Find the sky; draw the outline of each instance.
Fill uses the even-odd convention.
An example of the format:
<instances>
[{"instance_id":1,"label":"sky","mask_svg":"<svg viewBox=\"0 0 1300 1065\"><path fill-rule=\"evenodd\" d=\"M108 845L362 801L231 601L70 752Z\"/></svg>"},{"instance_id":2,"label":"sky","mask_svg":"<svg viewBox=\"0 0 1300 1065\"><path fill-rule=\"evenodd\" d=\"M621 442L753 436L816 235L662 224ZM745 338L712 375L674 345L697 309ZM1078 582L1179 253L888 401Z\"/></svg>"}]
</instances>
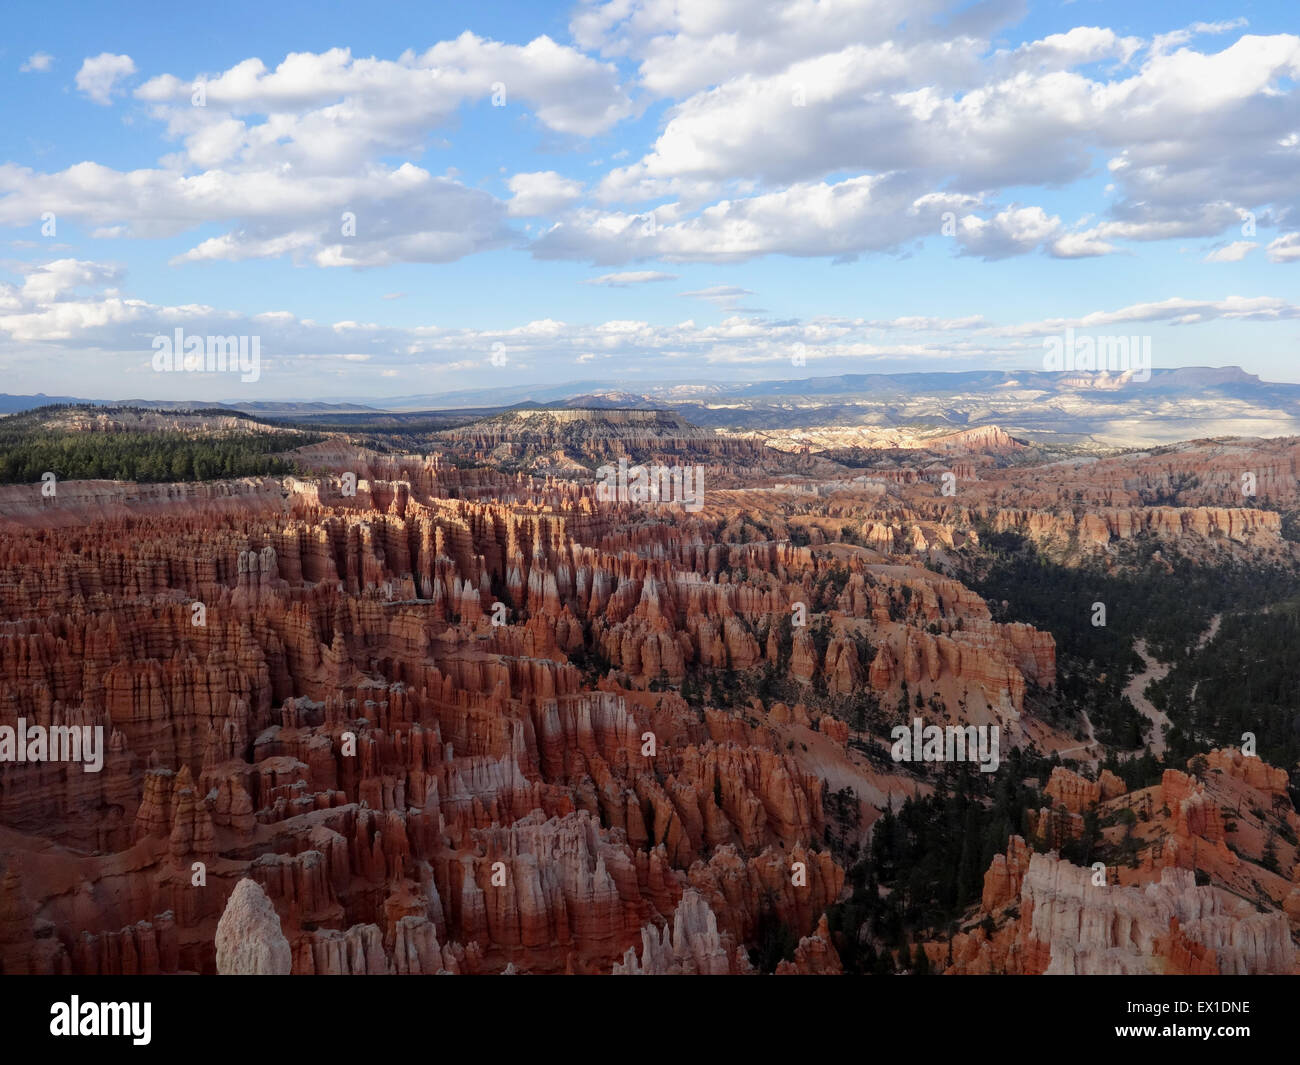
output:
<instances>
[{"instance_id":1,"label":"sky","mask_svg":"<svg viewBox=\"0 0 1300 1065\"><path fill-rule=\"evenodd\" d=\"M1047 340L1065 333L1151 337L1152 366L1238 365L1269 380L1300 382L1300 14L1295 0L1145 2L1098 0L586 0L577 4L328 2L95 5L17 0L4 6L0 72L0 391L103 398L358 401L567 380L651 384L946 370L1043 370ZM184 338L240 337L259 354L255 372L208 370L159 357Z\"/></svg>"}]
</instances>

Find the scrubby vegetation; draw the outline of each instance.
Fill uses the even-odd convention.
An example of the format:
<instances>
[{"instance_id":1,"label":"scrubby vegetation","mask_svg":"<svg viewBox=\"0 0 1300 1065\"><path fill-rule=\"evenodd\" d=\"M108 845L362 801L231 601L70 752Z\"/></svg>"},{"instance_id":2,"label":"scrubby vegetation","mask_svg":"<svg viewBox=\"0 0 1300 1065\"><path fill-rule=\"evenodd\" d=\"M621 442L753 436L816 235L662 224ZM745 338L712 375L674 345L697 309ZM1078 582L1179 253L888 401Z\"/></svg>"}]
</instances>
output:
<instances>
[{"instance_id":1,"label":"scrubby vegetation","mask_svg":"<svg viewBox=\"0 0 1300 1065\"><path fill-rule=\"evenodd\" d=\"M984 873L995 854L1004 851L1011 834L1029 835L1026 813L1046 805L1040 792L1053 763L1016 749L1007 758L1002 772L987 776L962 763L947 766L939 776L934 794L906 799L898 810L889 809L873 824L869 855L848 870L849 897L831 907L827 919L846 971L860 973L891 973L901 968L916 971L909 944L918 930L952 929L964 911L981 897Z\"/></svg>"},{"instance_id":2,"label":"scrubby vegetation","mask_svg":"<svg viewBox=\"0 0 1300 1065\"><path fill-rule=\"evenodd\" d=\"M1239 746L1245 733L1254 734L1257 755L1275 765L1291 768L1300 760L1300 655L1300 600L1272 605L1267 611L1224 615L1217 634L1191 657L1177 664L1166 677L1152 685L1149 695L1154 705L1169 715L1175 726L1168 736L1170 756L1182 760L1208 748L1230 744Z\"/></svg>"},{"instance_id":3,"label":"scrubby vegetation","mask_svg":"<svg viewBox=\"0 0 1300 1065\"><path fill-rule=\"evenodd\" d=\"M1153 657L1174 667L1169 679L1152 690L1165 692L1157 703L1176 723L1192 711L1187 697L1196 680L1210 669L1235 669L1238 683L1222 685L1225 709L1202 708L1170 738L1170 752L1184 757L1209 747L1240 743L1250 724L1287 766L1295 763L1300 747L1300 734L1292 727L1295 711L1284 710L1288 682L1293 707L1300 675L1286 670L1283 640L1265 634L1281 620L1257 611L1300 594L1300 575L1287 568L1229 561L1208 565L1151 542L1132 545L1119 566L1107 573L1095 565L1069 566L1053 561L1021 535L982 529L983 551L964 578L987 599L997 620L1027 622L1052 633L1058 646L1058 698L1087 711L1099 741L1127 748L1139 747L1147 724L1122 691L1142 663L1132 646L1141 638ZM1225 631L1252 647L1210 656L1197 645L1216 615L1224 615ZM1244 687L1240 657L1253 653L1273 660ZM1095 624L1097 603L1104 607L1104 624ZM1051 700L1041 708L1050 716Z\"/></svg>"},{"instance_id":4,"label":"scrubby vegetation","mask_svg":"<svg viewBox=\"0 0 1300 1065\"><path fill-rule=\"evenodd\" d=\"M301 472L295 462L278 457L278 453L325 439L321 435L261 429L262 422L223 408L186 411L185 416L238 418L248 423L246 428L222 429L203 428L185 429L88 431L61 426L61 416L80 413L91 415L156 415L165 418L174 413L143 408L116 408L62 406L41 408L0 420L0 483L36 483L49 471L59 479L108 479L143 482L191 481L257 475L277 475Z\"/></svg>"}]
</instances>

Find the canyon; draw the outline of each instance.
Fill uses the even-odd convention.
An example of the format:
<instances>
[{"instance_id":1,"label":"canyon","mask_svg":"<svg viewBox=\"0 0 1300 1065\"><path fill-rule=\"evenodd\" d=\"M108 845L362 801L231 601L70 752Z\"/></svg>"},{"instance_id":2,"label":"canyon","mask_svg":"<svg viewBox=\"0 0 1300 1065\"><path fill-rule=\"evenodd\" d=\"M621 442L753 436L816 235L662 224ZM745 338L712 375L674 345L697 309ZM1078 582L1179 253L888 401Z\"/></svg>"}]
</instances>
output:
<instances>
[{"instance_id":1,"label":"canyon","mask_svg":"<svg viewBox=\"0 0 1300 1065\"><path fill-rule=\"evenodd\" d=\"M1055 637L1022 621L1001 621L950 564L994 533L1015 532L1064 559L1119 558L1129 541L1257 562L1294 558L1278 510L1296 502L1297 439L1212 441L1089 461L1027 461L1027 446L1001 430L901 438L853 449L866 466L848 466L813 449L842 438L781 443L709 432L669 414L538 412L441 431L418 453L375 449L344 433L289 451L303 473L172 484L61 480L53 497L31 484L0 485L0 723L102 727L109 743L101 773L57 763L0 764L0 965L5 973L586 974L835 974L843 969L828 916L846 895L849 870L882 810L933 790L933 779L888 760L888 725L901 720L998 728L1004 749L1064 750L1078 740L1038 709L1059 679ZM1218 806L1267 804L1271 827L1295 834L1286 770L1221 749L1212 755L1213 788L1172 767L1155 790L1055 769L1030 841L1015 835L989 869L974 924L948 942L924 941L931 962L952 972L1293 972L1300 889L1227 847L1259 854L1262 823L1226 832ZM705 464L707 497L699 510L598 500L589 464L595 459ZM1087 814L1155 804L1140 832L1149 855L1093 891L1090 871L1056 855ZM774 928L789 939L777 961L763 957ZM1242 893L1269 900L1267 915L1243 910ZM112 422L71 420L75 431L104 431ZM1281 844L1280 868L1296 866L1295 847ZM1239 495L1243 472L1254 473L1255 496ZM231 428L209 415L202 431Z\"/></svg>"}]
</instances>

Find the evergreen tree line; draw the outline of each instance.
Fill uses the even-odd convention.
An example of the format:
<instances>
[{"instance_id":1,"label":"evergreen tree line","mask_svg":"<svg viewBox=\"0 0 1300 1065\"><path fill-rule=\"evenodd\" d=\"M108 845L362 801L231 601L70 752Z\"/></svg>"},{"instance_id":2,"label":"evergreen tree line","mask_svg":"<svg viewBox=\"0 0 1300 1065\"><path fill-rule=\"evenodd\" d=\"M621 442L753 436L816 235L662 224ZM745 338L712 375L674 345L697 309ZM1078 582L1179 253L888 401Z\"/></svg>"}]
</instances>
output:
<instances>
[{"instance_id":1,"label":"evergreen tree line","mask_svg":"<svg viewBox=\"0 0 1300 1065\"><path fill-rule=\"evenodd\" d=\"M1274 605L1266 612L1224 615L1216 636L1194 655L1178 663L1165 678L1154 683L1149 692L1153 704L1170 716L1174 725L1168 736L1169 755L1174 762L1184 761L1197 753L1226 744L1241 746L1243 733L1254 734L1257 754L1268 762L1291 769L1300 759L1300 654L1300 600Z\"/></svg>"},{"instance_id":2,"label":"evergreen tree line","mask_svg":"<svg viewBox=\"0 0 1300 1065\"><path fill-rule=\"evenodd\" d=\"M323 437L287 437L281 432L248 432L225 436L191 434L178 431L97 433L11 427L0 421L0 483L38 483L46 472L53 472L59 480L82 479L108 479L143 482L195 481L257 475L282 475L302 472L296 462L275 456L286 449L320 441Z\"/></svg>"},{"instance_id":3,"label":"evergreen tree line","mask_svg":"<svg viewBox=\"0 0 1300 1065\"><path fill-rule=\"evenodd\" d=\"M919 930L954 930L962 913L981 898L984 874L996 853L1003 853L1012 834L1029 835L1026 813L1047 804L1040 791L1050 772L1051 762L1013 749L993 779L961 763L944 768L933 794L907 798L898 810L889 807L873 825L869 855L847 871L851 894L829 910L828 922L847 972L889 974L901 967L920 975L930 968L909 944Z\"/></svg>"},{"instance_id":4,"label":"evergreen tree line","mask_svg":"<svg viewBox=\"0 0 1300 1065\"><path fill-rule=\"evenodd\" d=\"M1188 708L1186 696L1195 682L1188 681L1174 698L1173 687L1207 673L1205 650L1196 647L1215 614L1224 614L1228 633L1238 633L1231 611L1250 611L1300 595L1300 574L1280 565L1248 564L1226 556L1215 564L1185 558L1168 546L1151 541L1129 546L1124 568L1105 573L1097 565L1065 566L1046 557L1030 540L1016 533L996 533L987 528L980 531L986 557L967 582L988 600L997 621L1024 621L1052 633L1057 643L1057 696L1045 699L1043 710L1050 718L1053 705L1086 709L1099 741L1131 749L1141 745L1149 725L1122 691L1143 663L1132 647L1137 639L1145 639L1149 656L1173 664L1169 707L1162 707L1175 719ZM1273 715L1264 705L1286 706L1283 678L1287 667L1279 660L1251 677L1258 682L1233 689L1230 703L1238 709L1220 713L1202 710L1171 746L1171 753L1186 756L1213 744L1241 744L1241 721L1255 721L1257 734L1269 734L1277 752L1294 765L1293 747L1281 742L1282 735L1292 735L1293 712ZM1266 640L1269 614L1255 614L1248 641L1261 656L1284 657L1286 643ZM1105 606L1104 624L1095 624L1095 603ZM1234 660L1232 667L1240 678L1243 665ZM1216 655L1213 668L1228 668ZM1259 703L1266 691L1271 703Z\"/></svg>"}]
</instances>

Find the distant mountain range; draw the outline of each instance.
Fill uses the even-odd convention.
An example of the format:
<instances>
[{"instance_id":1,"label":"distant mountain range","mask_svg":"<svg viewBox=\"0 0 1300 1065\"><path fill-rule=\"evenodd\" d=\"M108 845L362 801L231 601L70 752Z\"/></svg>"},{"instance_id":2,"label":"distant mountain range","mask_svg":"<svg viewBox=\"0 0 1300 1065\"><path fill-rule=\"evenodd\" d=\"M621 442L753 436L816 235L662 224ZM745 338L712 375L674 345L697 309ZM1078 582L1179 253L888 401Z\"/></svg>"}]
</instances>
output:
<instances>
[{"instance_id":1,"label":"distant mountain range","mask_svg":"<svg viewBox=\"0 0 1300 1065\"><path fill-rule=\"evenodd\" d=\"M1190 389L1238 387L1280 389L1293 398L1300 398L1300 384L1272 384L1235 366L1221 367L1192 367L1151 370L1151 379L1143 383L1118 374L1097 374L997 371L932 372L885 374L851 374L790 380L784 379L754 382L697 381L668 383L573 381L559 384L531 385L359 400L368 405L386 410L448 409L516 406L521 403L614 406L664 405L678 402L705 403L712 399L791 396L957 394L970 392L1031 390L1053 392L1136 390L1155 392Z\"/></svg>"},{"instance_id":2,"label":"distant mountain range","mask_svg":"<svg viewBox=\"0 0 1300 1065\"><path fill-rule=\"evenodd\" d=\"M181 400L109 399L62 396L52 396L39 393L32 395L17 395L0 393L0 414L12 414L48 405L63 404L88 404L102 406L129 407L163 410L173 410L221 407L241 410L254 415L292 412L301 414L351 412L379 412L385 409L350 403L305 402L299 401L242 401L203 399Z\"/></svg>"},{"instance_id":3,"label":"distant mountain range","mask_svg":"<svg viewBox=\"0 0 1300 1065\"><path fill-rule=\"evenodd\" d=\"M508 409L583 407L607 409L650 408L673 410L694 425L745 431L841 426L910 427L954 431L997 424L1024 437L1055 436L1102 443L1140 446L1214 436L1300 436L1300 384L1268 382L1235 366L1155 369L1145 382L1121 374L1024 371L983 371L845 375L743 383L707 381L656 384L584 381L357 400L346 404L323 401L169 401L80 399L68 396L0 396L0 413L12 413L52 403L94 403L162 409L222 406L263 417L329 422L332 417L361 429L372 419L406 421L418 412L453 412L461 418L490 415Z\"/></svg>"}]
</instances>

